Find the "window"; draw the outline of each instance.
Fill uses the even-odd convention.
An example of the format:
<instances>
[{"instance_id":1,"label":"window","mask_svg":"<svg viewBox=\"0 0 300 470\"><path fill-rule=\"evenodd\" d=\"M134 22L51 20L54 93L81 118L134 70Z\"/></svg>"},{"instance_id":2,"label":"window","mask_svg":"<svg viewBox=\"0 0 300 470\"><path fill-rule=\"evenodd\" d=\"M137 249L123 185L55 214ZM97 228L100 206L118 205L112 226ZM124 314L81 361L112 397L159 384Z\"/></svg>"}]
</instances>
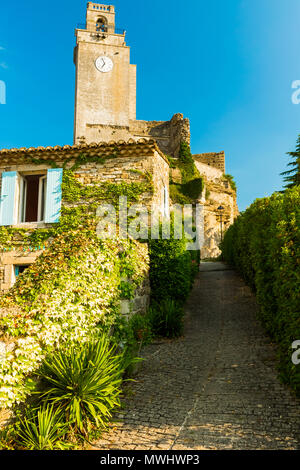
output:
<instances>
[{"instance_id":1,"label":"window","mask_svg":"<svg viewBox=\"0 0 300 470\"><path fill-rule=\"evenodd\" d=\"M30 265L14 265L15 275L16 277L20 274L24 272L29 266Z\"/></svg>"},{"instance_id":2,"label":"window","mask_svg":"<svg viewBox=\"0 0 300 470\"><path fill-rule=\"evenodd\" d=\"M28 265L13 265L12 277L11 282L11 287L13 286L16 281L18 276L24 272L30 265L26 264Z\"/></svg>"},{"instance_id":3,"label":"window","mask_svg":"<svg viewBox=\"0 0 300 470\"><path fill-rule=\"evenodd\" d=\"M107 32L107 23L105 18L99 18L96 23L96 31L99 32Z\"/></svg>"},{"instance_id":4,"label":"window","mask_svg":"<svg viewBox=\"0 0 300 470\"><path fill-rule=\"evenodd\" d=\"M45 216L46 188L47 181L46 179L46 175L31 175L21 176L20 174L20 201L19 222L36 222L43 221Z\"/></svg>"},{"instance_id":5,"label":"window","mask_svg":"<svg viewBox=\"0 0 300 470\"><path fill-rule=\"evenodd\" d=\"M61 208L62 194L61 190L63 169L59 168L45 170L43 174L31 174L24 172L13 171L3 172L1 176L0 218L0 226L7 226L22 223L38 222L53 223L59 222Z\"/></svg>"}]
</instances>

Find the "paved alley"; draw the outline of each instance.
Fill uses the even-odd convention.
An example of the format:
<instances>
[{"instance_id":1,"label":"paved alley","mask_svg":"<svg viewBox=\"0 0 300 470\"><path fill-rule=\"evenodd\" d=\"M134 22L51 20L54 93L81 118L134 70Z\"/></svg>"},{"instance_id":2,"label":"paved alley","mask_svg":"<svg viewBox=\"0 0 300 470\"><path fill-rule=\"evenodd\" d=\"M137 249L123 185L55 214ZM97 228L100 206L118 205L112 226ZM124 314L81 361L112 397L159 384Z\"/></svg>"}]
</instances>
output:
<instances>
[{"instance_id":1,"label":"paved alley","mask_svg":"<svg viewBox=\"0 0 300 470\"><path fill-rule=\"evenodd\" d=\"M255 316L257 309L255 297L237 274L220 262L201 263L201 269L186 306L185 332L183 337L175 340L160 340L144 348L143 353L145 360L133 382L126 386L127 391L124 410L114 416L115 422L107 433L95 445L94 449L172 449L176 450L187 449L299 449L299 433L300 423L299 402L278 379L276 368L276 351Z\"/></svg>"}]
</instances>

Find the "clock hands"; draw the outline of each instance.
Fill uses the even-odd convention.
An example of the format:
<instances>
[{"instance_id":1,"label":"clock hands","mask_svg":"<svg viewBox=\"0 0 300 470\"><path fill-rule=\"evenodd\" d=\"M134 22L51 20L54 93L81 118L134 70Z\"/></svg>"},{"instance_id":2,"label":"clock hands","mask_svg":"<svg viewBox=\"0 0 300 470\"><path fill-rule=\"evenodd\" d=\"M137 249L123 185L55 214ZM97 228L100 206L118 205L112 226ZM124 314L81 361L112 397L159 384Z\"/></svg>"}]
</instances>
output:
<instances>
[{"instance_id":1,"label":"clock hands","mask_svg":"<svg viewBox=\"0 0 300 470\"><path fill-rule=\"evenodd\" d=\"M109 57L105 56L100 56L96 61L96 63L95 64L99 71L104 72L109 72L111 71L113 67L113 63L111 59Z\"/></svg>"}]
</instances>

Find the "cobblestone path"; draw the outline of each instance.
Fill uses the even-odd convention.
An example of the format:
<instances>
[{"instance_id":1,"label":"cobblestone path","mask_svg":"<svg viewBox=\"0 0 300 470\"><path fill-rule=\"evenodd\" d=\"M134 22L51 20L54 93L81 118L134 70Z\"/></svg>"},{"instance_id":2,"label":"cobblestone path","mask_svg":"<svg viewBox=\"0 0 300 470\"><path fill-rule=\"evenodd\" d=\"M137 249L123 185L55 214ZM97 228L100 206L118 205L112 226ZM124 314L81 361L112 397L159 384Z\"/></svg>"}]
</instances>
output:
<instances>
[{"instance_id":1,"label":"cobblestone path","mask_svg":"<svg viewBox=\"0 0 300 470\"><path fill-rule=\"evenodd\" d=\"M138 449L142 450L169 449L179 450L184 449L299 449L300 405L287 388L280 383L277 376L275 350L255 316L256 308L255 298L236 273L221 263L203 263L186 307L185 333L183 337L177 340L157 342L143 349L145 361L134 382L129 386L125 409L115 416L115 422L92 449Z\"/></svg>"}]
</instances>

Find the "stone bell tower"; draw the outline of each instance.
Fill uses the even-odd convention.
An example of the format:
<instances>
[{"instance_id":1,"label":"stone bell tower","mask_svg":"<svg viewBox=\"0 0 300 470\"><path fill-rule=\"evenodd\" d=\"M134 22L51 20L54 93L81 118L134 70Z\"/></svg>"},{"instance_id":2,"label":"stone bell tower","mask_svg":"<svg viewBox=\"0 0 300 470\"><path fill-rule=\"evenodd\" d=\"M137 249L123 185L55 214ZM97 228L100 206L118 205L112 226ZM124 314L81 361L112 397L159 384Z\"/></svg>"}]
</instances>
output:
<instances>
[{"instance_id":1,"label":"stone bell tower","mask_svg":"<svg viewBox=\"0 0 300 470\"><path fill-rule=\"evenodd\" d=\"M114 133L120 134L120 129L124 131L129 128L130 122L136 120L136 66L130 63L130 49L125 42L125 32L115 28L115 8L111 5L106 5L89 2L87 6L86 24L75 30L77 42L74 53L74 61L76 68L74 140L75 144L85 141L87 143L105 140Z\"/></svg>"}]
</instances>

